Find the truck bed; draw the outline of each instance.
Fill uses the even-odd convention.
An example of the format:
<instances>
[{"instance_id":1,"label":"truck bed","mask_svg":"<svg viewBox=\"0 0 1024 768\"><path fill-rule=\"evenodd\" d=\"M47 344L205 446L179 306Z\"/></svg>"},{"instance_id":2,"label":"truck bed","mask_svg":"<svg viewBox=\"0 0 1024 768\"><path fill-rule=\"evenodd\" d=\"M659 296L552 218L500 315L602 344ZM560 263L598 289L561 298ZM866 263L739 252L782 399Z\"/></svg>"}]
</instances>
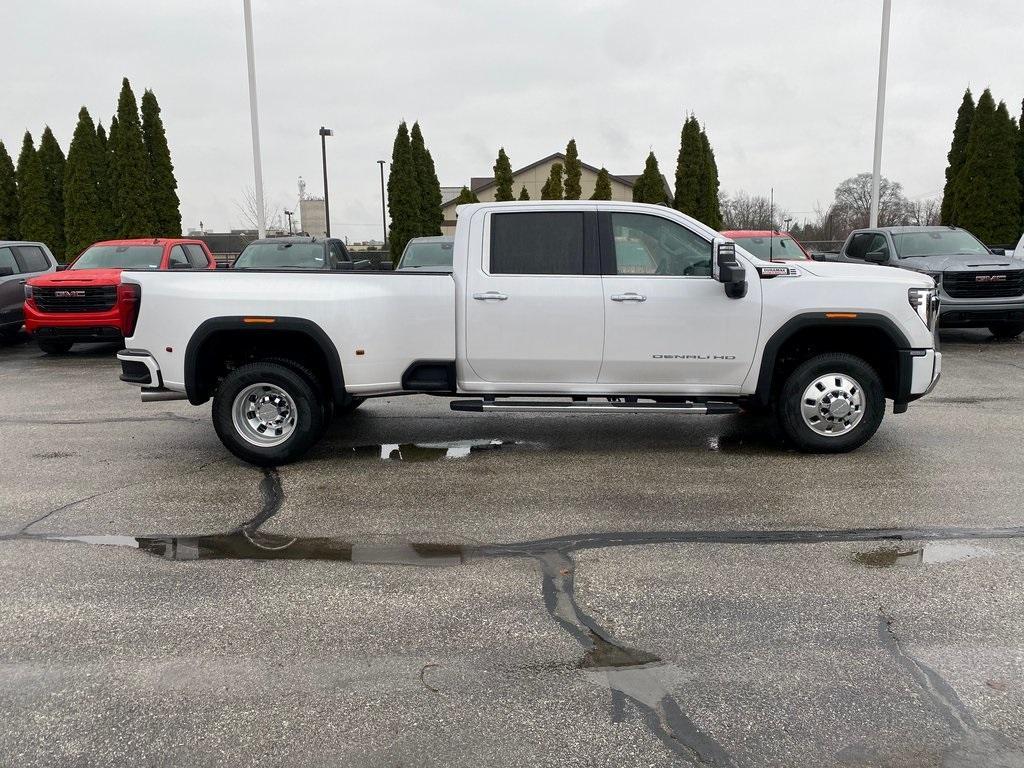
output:
<instances>
[{"instance_id":1,"label":"truck bed","mask_svg":"<svg viewBox=\"0 0 1024 768\"><path fill-rule=\"evenodd\" d=\"M126 341L127 347L147 349L157 358L166 388L184 390L184 361L187 343L200 325L214 317L285 317L309 320L319 325L336 345L344 372L346 389L353 394L381 394L401 390L402 374L411 363L420 360L453 361L456 356L455 285L451 274L413 272L311 272L247 271L150 271L124 272L122 280L142 286L141 310L135 334Z\"/></svg>"}]
</instances>

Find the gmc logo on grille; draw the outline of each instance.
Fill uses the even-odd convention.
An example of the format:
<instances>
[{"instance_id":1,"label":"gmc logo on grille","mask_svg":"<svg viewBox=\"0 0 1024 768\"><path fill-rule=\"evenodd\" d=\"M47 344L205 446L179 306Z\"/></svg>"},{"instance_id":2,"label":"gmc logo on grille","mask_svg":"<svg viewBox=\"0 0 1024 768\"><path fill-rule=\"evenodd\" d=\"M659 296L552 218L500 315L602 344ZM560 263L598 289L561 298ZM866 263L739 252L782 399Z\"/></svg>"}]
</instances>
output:
<instances>
[{"instance_id":1,"label":"gmc logo on grille","mask_svg":"<svg viewBox=\"0 0 1024 768\"><path fill-rule=\"evenodd\" d=\"M54 294L56 298L57 297L82 297L86 296L86 290L56 290Z\"/></svg>"},{"instance_id":2,"label":"gmc logo on grille","mask_svg":"<svg viewBox=\"0 0 1024 768\"><path fill-rule=\"evenodd\" d=\"M1000 274L1001 275L979 275L975 276L975 281L980 283L995 282L1005 282L1008 276Z\"/></svg>"}]
</instances>

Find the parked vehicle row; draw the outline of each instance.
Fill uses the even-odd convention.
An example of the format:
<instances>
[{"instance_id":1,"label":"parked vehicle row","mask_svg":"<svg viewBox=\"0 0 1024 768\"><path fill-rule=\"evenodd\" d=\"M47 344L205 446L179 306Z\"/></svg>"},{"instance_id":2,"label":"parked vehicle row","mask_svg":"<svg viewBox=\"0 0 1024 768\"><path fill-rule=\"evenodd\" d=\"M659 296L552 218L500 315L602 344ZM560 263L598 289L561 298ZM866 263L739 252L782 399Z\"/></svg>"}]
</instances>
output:
<instances>
[{"instance_id":1,"label":"parked vehicle row","mask_svg":"<svg viewBox=\"0 0 1024 768\"><path fill-rule=\"evenodd\" d=\"M450 272L420 269L385 272L320 270L171 272L125 271L121 280L139 288L138 320L120 357L123 380L141 388L143 401L186 399L196 406L213 399L212 418L221 441L235 455L259 465L296 460L319 438L331 416L355 409L364 398L417 393L466 397L451 403L452 409L486 412L717 414L770 409L786 437L803 451L846 452L866 442L880 425L888 397L898 414L933 388L941 372L941 354L934 349L938 301L933 278L912 271L879 269L862 264L763 260L695 220L664 206L596 201L520 202L460 206Z\"/></svg>"}]
</instances>

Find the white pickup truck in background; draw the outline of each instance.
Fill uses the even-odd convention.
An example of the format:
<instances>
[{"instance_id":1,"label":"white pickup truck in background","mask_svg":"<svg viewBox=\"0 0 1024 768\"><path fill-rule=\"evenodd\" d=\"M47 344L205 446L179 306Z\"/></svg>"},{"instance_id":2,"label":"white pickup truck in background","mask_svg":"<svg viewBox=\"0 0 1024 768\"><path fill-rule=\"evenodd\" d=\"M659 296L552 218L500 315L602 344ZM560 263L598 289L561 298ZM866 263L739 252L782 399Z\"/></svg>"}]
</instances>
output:
<instances>
[{"instance_id":1,"label":"white pickup truck in background","mask_svg":"<svg viewBox=\"0 0 1024 768\"><path fill-rule=\"evenodd\" d=\"M452 272L358 272L226 271L124 272L122 280L142 287L137 323L121 354L122 380L141 386L143 400L187 399L196 406L213 398L213 425L226 447L240 458L261 465L283 464L300 456L319 438L332 416L352 411L367 397L420 393L467 397L450 403L453 410L588 413L716 414L772 409L784 435L802 451L837 452L855 449L875 434L890 398L897 413L935 386L942 362L934 341L937 300L932 279L920 274L861 265L811 262L780 264L759 260L697 221L667 207L617 202L552 201L478 204L459 207Z\"/></svg>"}]
</instances>

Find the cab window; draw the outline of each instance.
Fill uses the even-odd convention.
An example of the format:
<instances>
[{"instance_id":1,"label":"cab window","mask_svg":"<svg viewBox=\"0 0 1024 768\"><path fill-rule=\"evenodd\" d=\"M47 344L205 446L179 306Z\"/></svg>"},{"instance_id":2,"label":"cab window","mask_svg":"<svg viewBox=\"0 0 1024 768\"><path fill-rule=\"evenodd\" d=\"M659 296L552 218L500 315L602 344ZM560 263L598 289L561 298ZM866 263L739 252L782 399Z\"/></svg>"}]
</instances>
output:
<instances>
[{"instance_id":1,"label":"cab window","mask_svg":"<svg viewBox=\"0 0 1024 768\"><path fill-rule=\"evenodd\" d=\"M657 216L642 214L612 212L616 275L670 276L681 277L711 277L712 243L674 221Z\"/></svg>"},{"instance_id":2,"label":"cab window","mask_svg":"<svg viewBox=\"0 0 1024 768\"><path fill-rule=\"evenodd\" d=\"M889 249L887 239L883 234L866 232L854 235L846 249L846 257L863 260L866 254L875 251L881 251L889 256Z\"/></svg>"},{"instance_id":3,"label":"cab window","mask_svg":"<svg viewBox=\"0 0 1024 768\"><path fill-rule=\"evenodd\" d=\"M27 273L40 272L44 272L48 270L50 266L49 261L39 246L17 246L16 251L16 255L22 266L22 271Z\"/></svg>"},{"instance_id":4,"label":"cab window","mask_svg":"<svg viewBox=\"0 0 1024 768\"><path fill-rule=\"evenodd\" d=\"M168 265L168 269L187 269L192 267L181 245L176 245L171 248Z\"/></svg>"},{"instance_id":5,"label":"cab window","mask_svg":"<svg viewBox=\"0 0 1024 768\"><path fill-rule=\"evenodd\" d=\"M569 275L584 275L584 214L580 211L554 211L549 212L497 213L491 216L490 274Z\"/></svg>"},{"instance_id":6,"label":"cab window","mask_svg":"<svg viewBox=\"0 0 1024 768\"><path fill-rule=\"evenodd\" d=\"M8 247L0 248L0 277L8 276L20 273L20 268L15 259L12 250Z\"/></svg>"},{"instance_id":7,"label":"cab window","mask_svg":"<svg viewBox=\"0 0 1024 768\"><path fill-rule=\"evenodd\" d=\"M201 246L194 244L186 244L185 247L191 267L202 269L209 267L209 262L205 253Z\"/></svg>"}]
</instances>

